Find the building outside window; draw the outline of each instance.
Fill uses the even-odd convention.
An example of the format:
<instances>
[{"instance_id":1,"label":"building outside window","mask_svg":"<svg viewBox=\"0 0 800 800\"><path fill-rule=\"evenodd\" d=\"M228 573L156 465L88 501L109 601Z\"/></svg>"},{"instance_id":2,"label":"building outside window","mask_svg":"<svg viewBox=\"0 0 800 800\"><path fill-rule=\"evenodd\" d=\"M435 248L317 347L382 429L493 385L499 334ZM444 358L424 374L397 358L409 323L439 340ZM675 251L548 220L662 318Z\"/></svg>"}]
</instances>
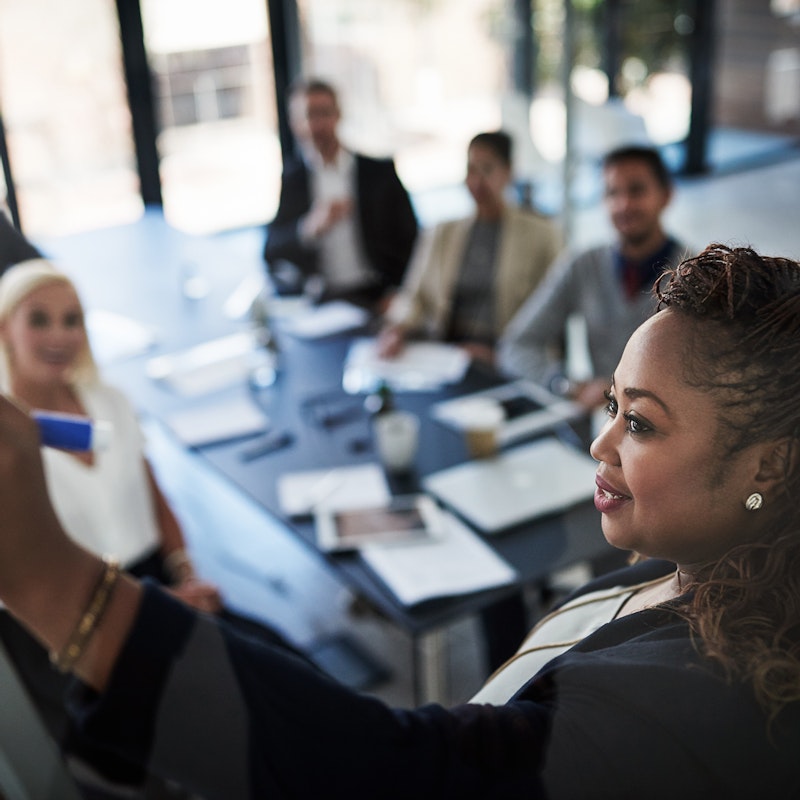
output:
<instances>
[{"instance_id":1,"label":"building outside window","mask_svg":"<svg viewBox=\"0 0 800 800\"><path fill-rule=\"evenodd\" d=\"M54 3L50 0L4 0L0 36L0 101L22 225L29 237L57 235L129 222L139 217L143 210L136 167L115 5L104 0L72 0L68 3Z\"/></svg>"},{"instance_id":2,"label":"building outside window","mask_svg":"<svg viewBox=\"0 0 800 800\"><path fill-rule=\"evenodd\" d=\"M264 0L142 0L142 15L148 59L153 75L159 126L158 147L165 219L178 228L195 233L205 233L263 223L274 215L277 208L281 167L268 22Z\"/></svg>"}]
</instances>

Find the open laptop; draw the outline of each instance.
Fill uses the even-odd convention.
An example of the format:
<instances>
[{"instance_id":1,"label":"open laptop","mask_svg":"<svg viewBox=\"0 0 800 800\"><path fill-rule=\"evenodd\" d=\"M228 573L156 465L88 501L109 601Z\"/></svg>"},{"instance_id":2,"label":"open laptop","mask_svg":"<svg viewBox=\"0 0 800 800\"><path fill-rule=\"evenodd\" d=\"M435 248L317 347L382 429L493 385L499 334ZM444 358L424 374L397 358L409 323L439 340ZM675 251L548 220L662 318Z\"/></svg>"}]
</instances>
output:
<instances>
[{"instance_id":1,"label":"open laptop","mask_svg":"<svg viewBox=\"0 0 800 800\"><path fill-rule=\"evenodd\" d=\"M547 437L500 453L495 457L470 461L426 476L422 481L423 488L485 534L495 534L520 523L562 510L591 498L595 490L596 462L588 455L554 437Z\"/></svg>"}]
</instances>

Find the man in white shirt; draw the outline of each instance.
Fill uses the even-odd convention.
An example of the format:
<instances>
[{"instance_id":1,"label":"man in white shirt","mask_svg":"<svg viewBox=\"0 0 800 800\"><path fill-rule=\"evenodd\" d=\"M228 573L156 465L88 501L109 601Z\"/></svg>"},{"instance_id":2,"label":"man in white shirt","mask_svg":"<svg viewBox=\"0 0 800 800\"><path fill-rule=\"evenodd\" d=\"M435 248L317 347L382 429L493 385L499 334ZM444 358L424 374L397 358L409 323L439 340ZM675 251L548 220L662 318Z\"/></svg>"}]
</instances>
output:
<instances>
[{"instance_id":1,"label":"man in white shirt","mask_svg":"<svg viewBox=\"0 0 800 800\"><path fill-rule=\"evenodd\" d=\"M344 297L369 305L378 304L401 283L417 233L417 222L408 194L397 176L392 159L376 159L348 151L339 140L337 130L341 114L335 89L323 80L308 80L293 85L289 99L289 119L300 153L285 161L278 213L268 227L264 255L267 267L279 289L291 291L306 290L319 297Z\"/></svg>"}]
</instances>

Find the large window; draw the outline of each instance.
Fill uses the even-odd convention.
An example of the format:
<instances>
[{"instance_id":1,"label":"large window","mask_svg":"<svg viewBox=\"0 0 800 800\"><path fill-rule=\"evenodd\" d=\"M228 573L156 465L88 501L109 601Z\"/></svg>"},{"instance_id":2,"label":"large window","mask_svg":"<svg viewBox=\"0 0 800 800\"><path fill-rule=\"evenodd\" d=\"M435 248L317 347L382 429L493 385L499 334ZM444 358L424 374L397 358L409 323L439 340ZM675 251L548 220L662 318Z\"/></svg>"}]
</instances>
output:
<instances>
[{"instance_id":1,"label":"large window","mask_svg":"<svg viewBox=\"0 0 800 800\"><path fill-rule=\"evenodd\" d=\"M55 3L50 0L3 0L0 34L0 98L21 220L28 236L58 235L132 221L142 212L122 64L120 40L114 3L103 0L71 0L67 3Z\"/></svg>"},{"instance_id":2,"label":"large window","mask_svg":"<svg viewBox=\"0 0 800 800\"><path fill-rule=\"evenodd\" d=\"M452 215L457 210L455 195L444 196L441 187L453 186L463 179L465 145L474 133L502 125L514 135L516 148L515 169L518 181L533 184L533 203L547 212L559 212L566 138L563 62L566 26L564 0L535 0L531 4L534 54L530 95L514 89L512 60L527 21L514 16L520 4L503 0L299 0L305 70L333 79L344 97L344 137L348 143L367 151L394 153L401 176L431 217ZM690 100L686 41L692 25L687 0L650 0L646 3L574 0L575 67L570 78L575 99L574 144L579 158L587 163L587 193L594 195L596 159L612 145L634 140L665 144L682 140L688 131ZM616 9L616 20L607 17L610 5ZM459 212L469 205L461 193ZM615 75L615 86L609 86L607 72ZM609 53L619 57L618 63L608 63ZM610 30L619 34L615 42L608 39ZM433 207L423 205L428 196L433 200Z\"/></svg>"},{"instance_id":3,"label":"large window","mask_svg":"<svg viewBox=\"0 0 800 800\"><path fill-rule=\"evenodd\" d=\"M705 5L689 0L531 0L532 28L524 17L526 4L511 0L297 0L303 71L330 79L340 90L344 112L342 135L347 144L371 154L392 154L425 224L471 208L463 183L466 143L476 132L504 126L514 137L516 178L534 186L533 204L553 213L561 210L566 122L563 63L567 9L572 11L575 57L570 81L575 100L573 152L584 167L588 198L594 197L597 156L621 141L646 140L663 146L679 165L690 121L690 54L714 81L700 86L714 91L704 108L713 109L713 121L763 137L769 131L779 147L790 146L800 125L800 57L796 43L797 2L746 0L715 15L714 61L704 62L703 37L694 36L696 17ZM46 237L128 222L142 215L142 205L115 3L110 0L4 0L0 33L0 102L21 220L30 237ZM140 0L146 51L155 103L160 177L165 216L175 226L195 233L264 224L277 209L281 167L275 88L266 0ZM150 186L156 166L143 166ZM146 140L149 121L136 128Z\"/></svg>"},{"instance_id":4,"label":"large window","mask_svg":"<svg viewBox=\"0 0 800 800\"><path fill-rule=\"evenodd\" d=\"M599 0L573 0L574 66L571 75L571 88L575 96L575 119L576 147L580 155L595 158L623 141L649 141L659 146L682 141L688 133L691 97L688 56L688 42L694 24L689 11L691 3L686 0L620 0L610 3ZM563 129L563 49L565 28L563 0L537 0L535 17L539 53L537 79L541 92L534 113L534 138L550 160L564 156L564 136L552 136L552 130Z\"/></svg>"},{"instance_id":5,"label":"large window","mask_svg":"<svg viewBox=\"0 0 800 800\"><path fill-rule=\"evenodd\" d=\"M401 178L417 199L423 217L446 215L469 203L459 190L445 202L434 190L461 184L464 178L467 142L475 133L505 125L521 140L529 136L524 112L521 126L516 118L509 76L511 29L507 0L298 0L305 72L331 80L341 92L343 110L342 137L348 145L372 154L394 155ZM525 171L525 141L518 141L518 170Z\"/></svg>"},{"instance_id":6,"label":"large window","mask_svg":"<svg viewBox=\"0 0 800 800\"><path fill-rule=\"evenodd\" d=\"M267 16L265 0L142 0L142 12L148 58L153 75L160 132L158 142L165 218L176 227L193 232L206 232L261 223L272 217L277 207L281 166Z\"/></svg>"}]
</instances>

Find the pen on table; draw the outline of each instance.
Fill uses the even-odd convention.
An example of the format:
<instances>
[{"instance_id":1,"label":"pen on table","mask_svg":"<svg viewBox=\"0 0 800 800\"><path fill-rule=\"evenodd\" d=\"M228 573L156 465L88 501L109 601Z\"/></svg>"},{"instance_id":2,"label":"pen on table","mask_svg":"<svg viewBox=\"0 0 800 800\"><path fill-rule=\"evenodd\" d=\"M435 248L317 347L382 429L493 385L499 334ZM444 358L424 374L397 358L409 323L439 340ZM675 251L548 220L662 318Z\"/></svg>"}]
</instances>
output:
<instances>
[{"instance_id":1,"label":"pen on table","mask_svg":"<svg viewBox=\"0 0 800 800\"><path fill-rule=\"evenodd\" d=\"M294 436L287 430L269 432L252 445L241 452L240 457L242 461L251 461L290 445L294 441Z\"/></svg>"},{"instance_id":2,"label":"pen on table","mask_svg":"<svg viewBox=\"0 0 800 800\"><path fill-rule=\"evenodd\" d=\"M341 472L339 468L334 468L329 471L316 483L307 492L306 497L308 508L313 511L343 485L345 477Z\"/></svg>"}]
</instances>

